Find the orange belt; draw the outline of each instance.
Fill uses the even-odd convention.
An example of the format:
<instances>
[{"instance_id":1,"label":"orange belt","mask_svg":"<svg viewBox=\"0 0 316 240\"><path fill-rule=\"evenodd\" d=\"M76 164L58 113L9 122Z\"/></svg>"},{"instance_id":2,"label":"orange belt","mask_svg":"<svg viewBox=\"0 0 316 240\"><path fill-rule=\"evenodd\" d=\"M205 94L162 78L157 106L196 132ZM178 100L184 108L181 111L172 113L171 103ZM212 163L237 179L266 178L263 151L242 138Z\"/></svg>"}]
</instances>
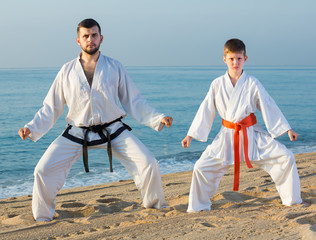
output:
<instances>
[{"instance_id":1,"label":"orange belt","mask_svg":"<svg viewBox=\"0 0 316 240\"><path fill-rule=\"evenodd\" d=\"M234 129L235 129L234 134L234 184L233 191L238 191L239 187L240 164L239 145L239 131L242 130L243 134L243 145L245 160L246 163L248 168L253 168L250 162L248 155L248 146L247 127L248 127L252 126L257 123L256 117L253 112L247 117L245 118L241 121L237 123L233 123L222 119L222 125L227 128Z\"/></svg>"}]
</instances>

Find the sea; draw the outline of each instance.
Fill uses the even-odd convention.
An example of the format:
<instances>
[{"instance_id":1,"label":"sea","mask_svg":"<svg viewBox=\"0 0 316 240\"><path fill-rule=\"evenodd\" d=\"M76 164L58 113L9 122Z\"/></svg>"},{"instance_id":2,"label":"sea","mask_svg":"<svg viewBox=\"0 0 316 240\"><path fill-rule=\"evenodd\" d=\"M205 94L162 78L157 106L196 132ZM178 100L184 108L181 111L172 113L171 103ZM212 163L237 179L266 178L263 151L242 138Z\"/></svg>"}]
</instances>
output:
<instances>
[{"instance_id":1,"label":"sea","mask_svg":"<svg viewBox=\"0 0 316 240\"><path fill-rule=\"evenodd\" d=\"M192 141L190 148L184 150L181 145L181 141L185 136L199 106L208 91L211 81L221 75L225 74L226 68L222 66L185 66L163 67L127 67L128 74L141 92L152 106L166 115L172 116L174 120L173 125L170 129L164 128L162 132L157 132L145 126L141 125L129 116L123 121L132 127L132 131L150 150L159 162L161 174L166 174L192 170L195 163L203 151L213 140L221 126L221 120L217 115L207 142ZM0 69L0 199L28 195L32 194L33 180L33 172L37 163L51 142L62 132L66 125L65 118L66 112L62 115L50 131L35 143L28 139L23 142L18 135L18 130L31 120L40 107L59 69L55 68L30 68L26 69ZM316 152L316 66L244 66L246 72L258 78L279 106L294 130L300 135L296 142L290 142L286 134L277 139L295 153ZM94 185L132 178L116 158L113 163L114 172L110 174L107 153L104 149L89 150L89 161L90 173L85 173L81 157L73 166L67 178L64 189L69 188ZM260 124L264 125L260 112L256 113Z\"/></svg>"}]
</instances>

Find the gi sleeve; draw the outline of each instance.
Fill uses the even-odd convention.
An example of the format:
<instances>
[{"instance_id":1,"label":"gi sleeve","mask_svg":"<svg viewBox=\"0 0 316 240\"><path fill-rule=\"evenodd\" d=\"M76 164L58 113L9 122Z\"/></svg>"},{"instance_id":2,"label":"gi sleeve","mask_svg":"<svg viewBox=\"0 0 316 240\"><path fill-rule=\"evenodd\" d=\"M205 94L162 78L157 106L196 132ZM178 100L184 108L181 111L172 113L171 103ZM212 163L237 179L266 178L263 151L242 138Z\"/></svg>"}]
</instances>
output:
<instances>
[{"instance_id":1,"label":"gi sleeve","mask_svg":"<svg viewBox=\"0 0 316 240\"><path fill-rule=\"evenodd\" d=\"M145 98L141 94L127 74L126 69L122 66L120 66L120 77L119 88L118 93L119 99L124 110L129 114L137 121L142 124L147 126L157 131L161 131L165 125L161 123L162 118L166 116L158 112L155 108L151 107Z\"/></svg>"},{"instance_id":2,"label":"gi sleeve","mask_svg":"<svg viewBox=\"0 0 316 240\"><path fill-rule=\"evenodd\" d=\"M257 107L259 111L261 111L264 122L268 131L271 135L274 138L278 137L282 135L291 129L290 125L281 111L273 99L268 93L263 86L258 80L257 82L257 93L255 94L256 102Z\"/></svg>"},{"instance_id":3,"label":"gi sleeve","mask_svg":"<svg viewBox=\"0 0 316 240\"><path fill-rule=\"evenodd\" d=\"M25 125L25 127L29 128L31 132L29 138L35 142L38 140L51 129L59 117L60 117L64 110L65 102L62 85L63 74L61 70L57 75L48 93L43 102L43 106L35 115L32 121Z\"/></svg>"},{"instance_id":4,"label":"gi sleeve","mask_svg":"<svg viewBox=\"0 0 316 240\"><path fill-rule=\"evenodd\" d=\"M216 106L215 108L214 90L212 86L212 84L205 98L201 104L190 127L187 135L192 137L199 141L206 142L209 134L211 130L216 114Z\"/></svg>"}]
</instances>

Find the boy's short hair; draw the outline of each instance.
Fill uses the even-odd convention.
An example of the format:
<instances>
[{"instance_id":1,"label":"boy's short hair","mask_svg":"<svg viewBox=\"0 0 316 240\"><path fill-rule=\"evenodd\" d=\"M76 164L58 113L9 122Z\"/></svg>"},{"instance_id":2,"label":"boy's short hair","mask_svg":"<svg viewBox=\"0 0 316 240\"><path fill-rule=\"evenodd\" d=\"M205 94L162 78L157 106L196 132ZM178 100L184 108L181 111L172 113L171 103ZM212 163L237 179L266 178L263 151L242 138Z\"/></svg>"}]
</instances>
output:
<instances>
[{"instance_id":1,"label":"boy's short hair","mask_svg":"<svg viewBox=\"0 0 316 240\"><path fill-rule=\"evenodd\" d=\"M228 52L230 52L234 53L239 52L243 52L246 57L246 48L245 44L240 40L235 38L227 41L224 46L224 55L225 57Z\"/></svg>"},{"instance_id":2,"label":"boy's short hair","mask_svg":"<svg viewBox=\"0 0 316 240\"><path fill-rule=\"evenodd\" d=\"M87 19L85 19L80 22L77 27L77 33L79 33L80 28L91 28L95 26L97 26L99 30L99 34L101 35L101 28L97 21L93 20L95 19L89 18Z\"/></svg>"}]
</instances>

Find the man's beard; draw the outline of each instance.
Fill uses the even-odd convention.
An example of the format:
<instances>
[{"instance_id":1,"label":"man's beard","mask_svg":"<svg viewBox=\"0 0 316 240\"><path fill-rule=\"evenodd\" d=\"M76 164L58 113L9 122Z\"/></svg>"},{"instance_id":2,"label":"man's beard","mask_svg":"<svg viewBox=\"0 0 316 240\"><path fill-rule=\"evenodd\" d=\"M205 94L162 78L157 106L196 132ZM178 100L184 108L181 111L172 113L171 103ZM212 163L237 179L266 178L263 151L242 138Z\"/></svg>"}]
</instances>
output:
<instances>
[{"instance_id":1,"label":"man's beard","mask_svg":"<svg viewBox=\"0 0 316 240\"><path fill-rule=\"evenodd\" d=\"M101 45L97 46L94 48L90 50L89 50L86 48L82 48L82 50L86 53L90 55L93 55L98 52L98 51L100 47L100 46Z\"/></svg>"}]
</instances>

